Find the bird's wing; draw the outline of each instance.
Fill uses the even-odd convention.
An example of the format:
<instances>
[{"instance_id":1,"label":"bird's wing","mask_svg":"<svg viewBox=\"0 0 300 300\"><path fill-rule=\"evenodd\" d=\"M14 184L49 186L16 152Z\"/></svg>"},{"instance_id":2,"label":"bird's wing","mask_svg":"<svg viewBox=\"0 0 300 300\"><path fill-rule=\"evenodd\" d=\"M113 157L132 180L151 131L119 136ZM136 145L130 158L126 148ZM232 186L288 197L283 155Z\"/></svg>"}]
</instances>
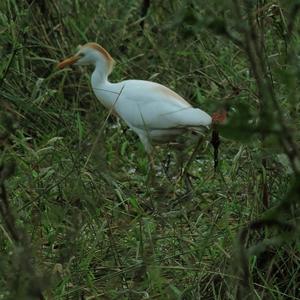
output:
<instances>
[{"instance_id":1,"label":"bird's wing","mask_svg":"<svg viewBox=\"0 0 300 300\"><path fill-rule=\"evenodd\" d=\"M147 81L132 80L124 82L124 88L116 107L119 114L128 124L136 128L145 129L155 129L178 128L190 127L207 126L211 124L211 118L208 114L201 110L193 107L180 96L171 90L159 84Z\"/></svg>"}]
</instances>

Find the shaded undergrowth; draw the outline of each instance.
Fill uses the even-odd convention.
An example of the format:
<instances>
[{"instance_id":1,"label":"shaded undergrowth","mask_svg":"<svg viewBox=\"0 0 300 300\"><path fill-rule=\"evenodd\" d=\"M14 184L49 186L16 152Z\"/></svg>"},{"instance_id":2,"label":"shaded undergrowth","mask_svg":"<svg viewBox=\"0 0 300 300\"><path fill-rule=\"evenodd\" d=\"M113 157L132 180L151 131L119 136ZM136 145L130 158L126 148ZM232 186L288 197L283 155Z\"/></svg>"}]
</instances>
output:
<instances>
[{"instance_id":1,"label":"shaded undergrowth","mask_svg":"<svg viewBox=\"0 0 300 300\"><path fill-rule=\"evenodd\" d=\"M0 91L1 123L0 141L1 157L0 182L1 186L0 201L1 220L0 227L0 297L7 299L244 299L299 299L299 244L298 240L299 196L299 85L297 1L253 1L252 6L246 1L213 1L209 4L199 4L195 1L152 2L141 19L142 1L43 1L21 1L6 0L1 2L0 23L1 40ZM60 59L72 53L78 44L94 40L106 48L118 62L110 80L117 81L129 78L153 80L173 88L192 103L211 114L221 109L228 109L229 121L218 129L222 137L218 169L215 173L209 134L191 165L191 191L186 193L184 182L177 182L174 178L179 172L174 152L167 147L156 148L155 155L158 168L155 183L147 184L148 161L143 148L135 135L105 110L93 95L89 81L89 69L58 70L55 66ZM193 150L193 144L184 150L182 155L187 161Z\"/></svg>"}]
</instances>

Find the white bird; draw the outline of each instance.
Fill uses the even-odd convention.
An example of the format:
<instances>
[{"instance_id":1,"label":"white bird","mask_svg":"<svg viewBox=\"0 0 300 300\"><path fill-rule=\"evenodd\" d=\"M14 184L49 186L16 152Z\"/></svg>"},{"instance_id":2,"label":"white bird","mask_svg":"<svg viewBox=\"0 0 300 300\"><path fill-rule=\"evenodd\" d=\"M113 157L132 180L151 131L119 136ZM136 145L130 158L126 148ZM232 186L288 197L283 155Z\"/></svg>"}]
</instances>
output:
<instances>
[{"instance_id":1,"label":"white bird","mask_svg":"<svg viewBox=\"0 0 300 300\"><path fill-rule=\"evenodd\" d=\"M154 82L141 80L125 80L118 83L112 83L108 81L108 77L113 69L115 62L109 53L97 43L88 43L79 47L79 51L74 55L64 60L58 64L59 69L72 65L93 65L95 68L92 74L91 81L92 87L96 96L104 106L120 117L139 137L147 153L151 155L152 148L155 143L169 142L188 131L209 126L213 120L206 112L194 107L179 95L170 89L160 84Z\"/></svg>"}]
</instances>

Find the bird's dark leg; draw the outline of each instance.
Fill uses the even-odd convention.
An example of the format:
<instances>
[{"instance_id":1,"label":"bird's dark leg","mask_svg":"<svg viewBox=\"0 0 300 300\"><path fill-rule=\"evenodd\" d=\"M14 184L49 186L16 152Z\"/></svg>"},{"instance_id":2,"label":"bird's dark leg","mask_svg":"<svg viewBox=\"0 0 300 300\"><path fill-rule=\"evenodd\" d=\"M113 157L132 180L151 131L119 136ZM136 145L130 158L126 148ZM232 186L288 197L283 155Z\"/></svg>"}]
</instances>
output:
<instances>
[{"instance_id":1,"label":"bird's dark leg","mask_svg":"<svg viewBox=\"0 0 300 300\"><path fill-rule=\"evenodd\" d=\"M140 139L148 156L148 167L147 178L146 182L147 182L149 186L149 183L152 183L155 175L155 165L153 155L153 147L150 140L146 134L142 133L138 133Z\"/></svg>"},{"instance_id":2,"label":"bird's dark leg","mask_svg":"<svg viewBox=\"0 0 300 300\"><path fill-rule=\"evenodd\" d=\"M177 169L179 169L179 173L177 173L176 177L181 178L181 177L183 173L184 168L183 164L184 160L183 155L184 157L183 150L182 148L176 148L175 156L176 160L176 168L175 172L177 172Z\"/></svg>"},{"instance_id":3,"label":"bird's dark leg","mask_svg":"<svg viewBox=\"0 0 300 300\"><path fill-rule=\"evenodd\" d=\"M171 154L168 152L166 156L166 160L165 158L162 163L162 168L166 177L170 182L171 180L171 178L169 173L170 171L171 158Z\"/></svg>"},{"instance_id":4,"label":"bird's dark leg","mask_svg":"<svg viewBox=\"0 0 300 300\"><path fill-rule=\"evenodd\" d=\"M216 173L218 165L219 162L218 157L219 147L221 142L219 136L219 132L215 129L213 129L212 134L211 143L214 149L214 170Z\"/></svg>"},{"instance_id":5,"label":"bird's dark leg","mask_svg":"<svg viewBox=\"0 0 300 300\"><path fill-rule=\"evenodd\" d=\"M224 124L224 121L225 123L227 119L227 115L229 108L229 107L227 104L226 107L225 107L212 115L212 134L211 143L214 149L214 170L216 173L218 166L219 162L218 155L219 151L219 147L221 143L218 130L217 129L216 125L220 124Z\"/></svg>"},{"instance_id":6,"label":"bird's dark leg","mask_svg":"<svg viewBox=\"0 0 300 300\"><path fill-rule=\"evenodd\" d=\"M148 156L148 168L147 179L146 181L148 186L153 184L155 176L155 163L153 155L153 148L149 141L147 139L147 141L143 143Z\"/></svg>"}]
</instances>

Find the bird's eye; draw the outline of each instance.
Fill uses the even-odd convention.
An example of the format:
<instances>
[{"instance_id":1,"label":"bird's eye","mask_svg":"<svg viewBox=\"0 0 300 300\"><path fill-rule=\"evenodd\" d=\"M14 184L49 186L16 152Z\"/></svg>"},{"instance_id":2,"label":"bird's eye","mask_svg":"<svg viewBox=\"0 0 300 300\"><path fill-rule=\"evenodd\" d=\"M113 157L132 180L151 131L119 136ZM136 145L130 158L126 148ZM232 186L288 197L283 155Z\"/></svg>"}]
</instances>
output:
<instances>
[{"instance_id":1,"label":"bird's eye","mask_svg":"<svg viewBox=\"0 0 300 300\"><path fill-rule=\"evenodd\" d=\"M79 53L78 56L80 56L81 59L84 55L84 53Z\"/></svg>"}]
</instances>

